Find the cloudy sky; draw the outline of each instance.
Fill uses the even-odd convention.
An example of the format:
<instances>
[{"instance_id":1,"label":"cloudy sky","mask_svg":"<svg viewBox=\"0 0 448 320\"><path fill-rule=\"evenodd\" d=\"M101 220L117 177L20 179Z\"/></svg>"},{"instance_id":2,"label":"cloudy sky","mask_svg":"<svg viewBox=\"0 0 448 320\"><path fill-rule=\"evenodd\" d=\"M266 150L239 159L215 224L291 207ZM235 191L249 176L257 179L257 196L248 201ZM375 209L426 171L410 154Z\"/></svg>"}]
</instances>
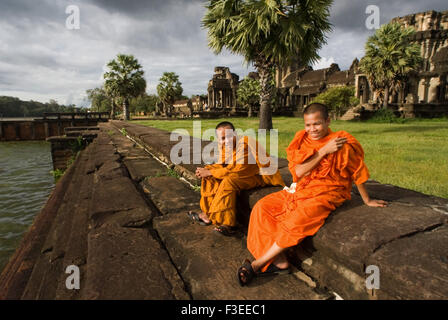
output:
<instances>
[{"instance_id":1,"label":"cloudy sky","mask_svg":"<svg viewBox=\"0 0 448 320\"><path fill-rule=\"evenodd\" d=\"M179 75L186 95L205 94L208 80L212 77L214 66L227 66L242 78L254 68L244 65L242 58L227 52L217 55L208 49L206 31L201 28L200 22L205 12L204 0L0 0L0 95L14 96L26 100L47 101L54 99L63 104L88 105L84 91L101 85L105 65L119 53L133 54L144 67L148 93L155 93L158 80L164 71L174 71ZM355 57L362 58L365 40L375 31L366 28L366 20L371 14L366 14L366 9L370 4L379 7L381 25L394 17L429 10L448 10L447 0L335 0L331 10L332 31L328 36L328 43L320 51L321 61L315 64L315 69L329 66L333 62L338 63L341 69L347 69ZM67 19L72 17L73 10L66 13L67 7L75 5L79 10L79 29L67 29Z\"/></svg>"}]
</instances>

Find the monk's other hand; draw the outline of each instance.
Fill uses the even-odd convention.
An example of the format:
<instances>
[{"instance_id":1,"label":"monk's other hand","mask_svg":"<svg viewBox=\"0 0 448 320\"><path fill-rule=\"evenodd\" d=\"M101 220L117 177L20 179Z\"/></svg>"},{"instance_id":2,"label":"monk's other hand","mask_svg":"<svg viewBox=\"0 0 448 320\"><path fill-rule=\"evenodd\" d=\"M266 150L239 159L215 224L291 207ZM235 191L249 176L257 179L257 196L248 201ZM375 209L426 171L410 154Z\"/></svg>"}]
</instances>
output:
<instances>
[{"instance_id":1,"label":"monk's other hand","mask_svg":"<svg viewBox=\"0 0 448 320\"><path fill-rule=\"evenodd\" d=\"M347 138L342 137L338 137L329 141L324 147L322 147L320 151L321 151L325 154L329 154L333 153L337 151L347 142Z\"/></svg>"},{"instance_id":2,"label":"monk's other hand","mask_svg":"<svg viewBox=\"0 0 448 320\"><path fill-rule=\"evenodd\" d=\"M211 172L208 169L204 168L198 168L197 171L197 176L201 178L205 178L209 176L211 176Z\"/></svg>"},{"instance_id":3,"label":"monk's other hand","mask_svg":"<svg viewBox=\"0 0 448 320\"><path fill-rule=\"evenodd\" d=\"M367 204L365 205L372 207L387 207L388 204L389 203L383 200L378 200L372 199L364 203Z\"/></svg>"}]
</instances>

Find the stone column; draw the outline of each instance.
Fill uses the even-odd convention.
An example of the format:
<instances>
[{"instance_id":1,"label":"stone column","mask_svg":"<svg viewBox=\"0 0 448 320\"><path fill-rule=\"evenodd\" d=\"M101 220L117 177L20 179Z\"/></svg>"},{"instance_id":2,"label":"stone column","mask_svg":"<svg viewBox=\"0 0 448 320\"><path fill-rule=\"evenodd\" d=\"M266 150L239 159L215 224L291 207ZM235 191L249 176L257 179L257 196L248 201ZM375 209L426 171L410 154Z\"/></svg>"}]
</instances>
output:
<instances>
[{"instance_id":1,"label":"stone column","mask_svg":"<svg viewBox=\"0 0 448 320\"><path fill-rule=\"evenodd\" d=\"M440 78L438 77L434 77L429 80L428 96L428 102L431 103L435 103L439 102L439 97L440 89L439 84L440 86Z\"/></svg>"},{"instance_id":2,"label":"stone column","mask_svg":"<svg viewBox=\"0 0 448 320\"><path fill-rule=\"evenodd\" d=\"M421 78L418 83L418 101L416 101L416 103L420 103L420 101L422 101L426 102L425 97L425 90L426 92L425 86L425 82L426 82L425 78Z\"/></svg>"}]
</instances>

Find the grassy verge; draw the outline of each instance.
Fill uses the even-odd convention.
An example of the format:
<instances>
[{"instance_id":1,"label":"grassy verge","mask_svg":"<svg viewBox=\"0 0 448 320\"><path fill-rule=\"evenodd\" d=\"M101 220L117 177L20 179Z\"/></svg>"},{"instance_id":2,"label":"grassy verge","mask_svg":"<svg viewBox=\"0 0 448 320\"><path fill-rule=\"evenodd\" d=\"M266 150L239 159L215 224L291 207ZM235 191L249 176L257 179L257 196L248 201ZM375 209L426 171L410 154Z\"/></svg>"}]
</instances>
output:
<instances>
[{"instance_id":1,"label":"grassy verge","mask_svg":"<svg viewBox=\"0 0 448 320\"><path fill-rule=\"evenodd\" d=\"M335 131L344 130L350 133L358 139L363 146L366 155L365 159L371 174L371 178L380 182L395 185L414 190L427 194L448 198L448 119L413 119L398 123L354 122L346 121L333 121L330 127ZM299 118L275 117L273 120L274 128L278 129L278 153L280 157L286 157L286 148L294 136L295 132L303 128L303 120ZM132 122L171 131L178 129L186 129L191 135L193 132L193 120L181 120L171 121L155 120L153 121L134 121ZM258 118L232 118L227 120L233 121L235 127L244 130L258 128ZM214 127L220 120L215 119L211 120L201 120L201 131Z\"/></svg>"}]
</instances>

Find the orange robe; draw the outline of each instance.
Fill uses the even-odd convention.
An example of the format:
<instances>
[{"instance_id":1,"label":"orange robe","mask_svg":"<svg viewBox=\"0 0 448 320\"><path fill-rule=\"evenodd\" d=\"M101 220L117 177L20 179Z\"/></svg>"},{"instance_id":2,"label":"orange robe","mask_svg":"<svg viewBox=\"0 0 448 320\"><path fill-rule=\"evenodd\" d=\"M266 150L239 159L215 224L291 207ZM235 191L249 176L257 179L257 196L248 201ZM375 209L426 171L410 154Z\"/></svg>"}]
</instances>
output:
<instances>
[{"instance_id":1,"label":"orange robe","mask_svg":"<svg viewBox=\"0 0 448 320\"><path fill-rule=\"evenodd\" d=\"M220 161L216 164L204 166L211 171L212 176L202 179L201 186L201 195L200 206L202 211L207 214L212 223L220 225L223 224L231 226L236 226L236 198L239 191L269 185L285 185L277 168L274 175L260 175L260 169L269 165L260 163L258 155L259 145L256 143L256 150L252 149L253 144L249 144L249 138L245 136L243 137L238 137L238 142L231 155L226 155L224 146L221 148L219 157ZM249 161L251 155L253 160Z\"/></svg>"},{"instance_id":2,"label":"orange robe","mask_svg":"<svg viewBox=\"0 0 448 320\"><path fill-rule=\"evenodd\" d=\"M332 132L329 128L329 135L319 140L311 140L305 130L298 131L287 149L287 157L293 180L297 185L294 194L284 190L268 195L257 202L251 213L247 241L248 249L256 259L264 255L275 242L280 248L286 248L296 245L306 237L314 235L324 223L329 214L337 207L342 205L344 201L351 199L351 191L352 183L361 184L367 181L369 177L369 173L364 161L364 152L358 141L348 133L344 131ZM328 142L337 137L347 137L347 143L339 150L324 157L317 166L299 181L295 172L295 167L311 157ZM270 262L262 270L266 270Z\"/></svg>"}]
</instances>

